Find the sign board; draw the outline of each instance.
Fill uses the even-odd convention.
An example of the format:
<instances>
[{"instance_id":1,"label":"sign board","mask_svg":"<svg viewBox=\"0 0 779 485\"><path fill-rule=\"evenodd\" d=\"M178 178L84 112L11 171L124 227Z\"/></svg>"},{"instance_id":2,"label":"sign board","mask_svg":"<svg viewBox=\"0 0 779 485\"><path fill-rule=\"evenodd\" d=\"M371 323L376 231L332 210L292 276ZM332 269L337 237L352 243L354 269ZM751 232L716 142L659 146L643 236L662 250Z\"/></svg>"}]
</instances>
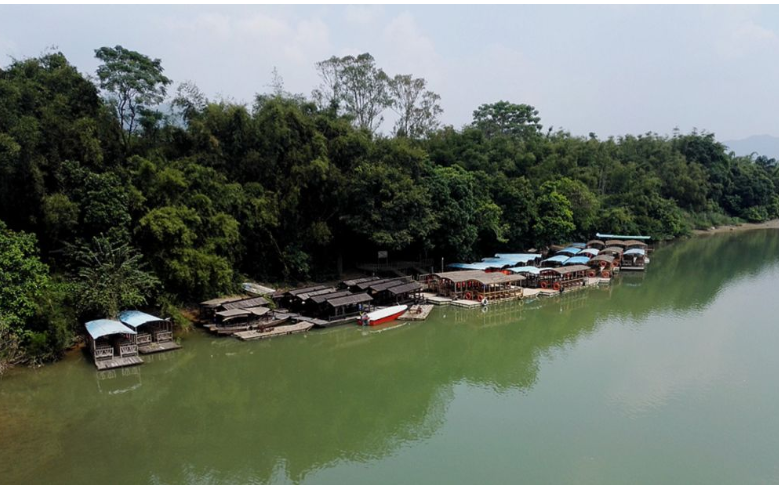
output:
<instances>
[{"instance_id":1,"label":"sign board","mask_svg":"<svg viewBox=\"0 0 779 485\"><path fill-rule=\"evenodd\" d=\"M383 258L384 259L388 258L388 251L378 251L378 258L381 259Z\"/></svg>"}]
</instances>

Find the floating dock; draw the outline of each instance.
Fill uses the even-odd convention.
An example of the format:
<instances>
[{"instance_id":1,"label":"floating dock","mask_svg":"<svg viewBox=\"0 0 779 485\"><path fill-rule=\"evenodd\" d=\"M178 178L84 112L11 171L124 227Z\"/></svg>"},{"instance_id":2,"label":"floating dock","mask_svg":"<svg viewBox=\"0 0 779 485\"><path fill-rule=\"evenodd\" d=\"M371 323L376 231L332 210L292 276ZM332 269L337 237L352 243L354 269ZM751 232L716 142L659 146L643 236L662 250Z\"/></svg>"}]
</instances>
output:
<instances>
[{"instance_id":1,"label":"floating dock","mask_svg":"<svg viewBox=\"0 0 779 485\"><path fill-rule=\"evenodd\" d=\"M173 341L161 342L153 342L147 345L139 346L138 350L140 354L149 354L174 350L182 348L180 347L182 346Z\"/></svg>"},{"instance_id":2,"label":"floating dock","mask_svg":"<svg viewBox=\"0 0 779 485\"><path fill-rule=\"evenodd\" d=\"M234 334L238 339L245 341L266 339L284 335L288 335L306 332L315 326L313 323L305 322L301 322L296 324L279 326L266 331L258 330L251 330L242 332L238 332Z\"/></svg>"},{"instance_id":3,"label":"floating dock","mask_svg":"<svg viewBox=\"0 0 779 485\"><path fill-rule=\"evenodd\" d=\"M131 366L143 364L143 360L137 356L131 356L129 357L115 357L111 359L97 360L95 364L98 370L104 370L113 369L121 367Z\"/></svg>"},{"instance_id":4,"label":"floating dock","mask_svg":"<svg viewBox=\"0 0 779 485\"><path fill-rule=\"evenodd\" d=\"M403 321L419 321L424 320L428 317L434 306L435 305L430 304L426 305L413 305L402 315L397 319Z\"/></svg>"}]
</instances>

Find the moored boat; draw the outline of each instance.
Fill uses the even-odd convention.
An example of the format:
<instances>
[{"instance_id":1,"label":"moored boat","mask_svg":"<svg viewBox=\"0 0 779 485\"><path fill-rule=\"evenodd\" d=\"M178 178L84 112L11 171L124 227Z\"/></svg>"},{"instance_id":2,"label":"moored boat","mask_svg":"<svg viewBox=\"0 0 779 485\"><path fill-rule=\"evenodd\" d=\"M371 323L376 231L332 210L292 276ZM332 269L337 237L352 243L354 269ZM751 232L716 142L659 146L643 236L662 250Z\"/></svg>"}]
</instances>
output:
<instances>
[{"instance_id":1,"label":"moored boat","mask_svg":"<svg viewBox=\"0 0 779 485\"><path fill-rule=\"evenodd\" d=\"M373 326L395 320L408 309L408 305L397 305L394 306L373 311L363 315L359 322L365 326Z\"/></svg>"}]
</instances>

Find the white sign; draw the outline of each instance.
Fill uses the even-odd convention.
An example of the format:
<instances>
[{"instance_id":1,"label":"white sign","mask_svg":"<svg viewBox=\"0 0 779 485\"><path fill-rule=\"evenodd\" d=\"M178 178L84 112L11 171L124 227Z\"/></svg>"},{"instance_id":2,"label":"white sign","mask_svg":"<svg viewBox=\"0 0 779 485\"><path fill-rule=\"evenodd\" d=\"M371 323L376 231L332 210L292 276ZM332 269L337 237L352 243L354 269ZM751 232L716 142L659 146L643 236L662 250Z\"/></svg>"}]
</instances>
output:
<instances>
[{"instance_id":1,"label":"white sign","mask_svg":"<svg viewBox=\"0 0 779 485\"><path fill-rule=\"evenodd\" d=\"M381 259L383 258L384 259L388 258L388 251L378 251L378 258Z\"/></svg>"}]
</instances>

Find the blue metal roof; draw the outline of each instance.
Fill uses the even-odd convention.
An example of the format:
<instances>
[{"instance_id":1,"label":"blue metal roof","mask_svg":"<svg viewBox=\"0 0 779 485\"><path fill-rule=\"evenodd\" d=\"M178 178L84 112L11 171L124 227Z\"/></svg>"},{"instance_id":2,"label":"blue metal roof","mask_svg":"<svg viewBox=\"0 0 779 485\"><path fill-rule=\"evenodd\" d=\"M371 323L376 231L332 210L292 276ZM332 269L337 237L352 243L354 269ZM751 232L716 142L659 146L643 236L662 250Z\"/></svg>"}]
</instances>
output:
<instances>
[{"instance_id":1,"label":"blue metal roof","mask_svg":"<svg viewBox=\"0 0 779 485\"><path fill-rule=\"evenodd\" d=\"M541 258L541 255L532 253L497 253L494 257L501 259L513 261L517 263L526 263L533 260Z\"/></svg>"},{"instance_id":2,"label":"blue metal roof","mask_svg":"<svg viewBox=\"0 0 779 485\"><path fill-rule=\"evenodd\" d=\"M646 253L644 249L636 248L632 248L634 249L629 249L623 253L624 256L635 255L640 255L644 256Z\"/></svg>"},{"instance_id":3,"label":"blue metal roof","mask_svg":"<svg viewBox=\"0 0 779 485\"><path fill-rule=\"evenodd\" d=\"M487 268L500 268L508 266L514 266L518 263L516 260L499 258L495 257L482 258L482 263L488 265ZM478 262L473 264L479 264Z\"/></svg>"},{"instance_id":4,"label":"blue metal roof","mask_svg":"<svg viewBox=\"0 0 779 485\"><path fill-rule=\"evenodd\" d=\"M569 246L557 252L558 254L563 253L568 253L572 255L578 254L581 250L580 248Z\"/></svg>"},{"instance_id":5,"label":"blue metal roof","mask_svg":"<svg viewBox=\"0 0 779 485\"><path fill-rule=\"evenodd\" d=\"M477 267L473 264L469 263L452 263L447 265L447 267L452 268L468 270L473 270L482 269L484 268Z\"/></svg>"},{"instance_id":6,"label":"blue metal roof","mask_svg":"<svg viewBox=\"0 0 779 485\"><path fill-rule=\"evenodd\" d=\"M564 255L557 255L552 257L551 257L543 261L542 262L542 263L551 261L552 262L559 262L563 263L569 259L570 259L568 256Z\"/></svg>"},{"instance_id":7,"label":"blue metal roof","mask_svg":"<svg viewBox=\"0 0 779 485\"><path fill-rule=\"evenodd\" d=\"M600 251L598 249L592 248L586 248L581 251L577 254L587 254L593 256L594 256L598 255Z\"/></svg>"},{"instance_id":8,"label":"blue metal roof","mask_svg":"<svg viewBox=\"0 0 779 485\"><path fill-rule=\"evenodd\" d=\"M563 263L564 265L577 264L586 264L589 260L590 258L586 256L575 256L568 259Z\"/></svg>"},{"instance_id":9,"label":"blue metal roof","mask_svg":"<svg viewBox=\"0 0 779 485\"><path fill-rule=\"evenodd\" d=\"M583 248L587 247L586 246L586 243L578 242L573 242L575 243L570 243L570 247Z\"/></svg>"},{"instance_id":10,"label":"blue metal roof","mask_svg":"<svg viewBox=\"0 0 779 485\"><path fill-rule=\"evenodd\" d=\"M648 236L632 236L616 235L596 233L597 238L609 239L642 240L648 240L652 238Z\"/></svg>"},{"instance_id":11,"label":"blue metal roof","mask_svg":"<svg viewBox=\"0 0 779 485\"><path fill-rule=\"evenodd\" d=\"M129 311L124 311L119 314L119 320L123 323L135 329L144 324L154 321L159 321L164 319L146 313L134 310L127 310Z\"/></svg>"},{"instance_id":12,"label":"blue metal roof","mask_svg":"<svg viewBox=\"0 0 779 485\"><path fill-rule=\"evenodd\" d=\"M136 331L124 325L120 322L116 320L102 319L87 322L85 325L87 331L94 340L103 336L114 334L136 334Z\"/></svg>"},{"instance_id":13,"label":"blue metal roof","mask_svg":"<svg viewBox=\"0 0 779 485\"><path fill-rule=\"evenodd\" d=\"M523 267L519 267L509 268L508 270L514 273L524 273L539 274L541 270L542 269L534 266L521 266Z\"/></svg>"}]
</instances>

